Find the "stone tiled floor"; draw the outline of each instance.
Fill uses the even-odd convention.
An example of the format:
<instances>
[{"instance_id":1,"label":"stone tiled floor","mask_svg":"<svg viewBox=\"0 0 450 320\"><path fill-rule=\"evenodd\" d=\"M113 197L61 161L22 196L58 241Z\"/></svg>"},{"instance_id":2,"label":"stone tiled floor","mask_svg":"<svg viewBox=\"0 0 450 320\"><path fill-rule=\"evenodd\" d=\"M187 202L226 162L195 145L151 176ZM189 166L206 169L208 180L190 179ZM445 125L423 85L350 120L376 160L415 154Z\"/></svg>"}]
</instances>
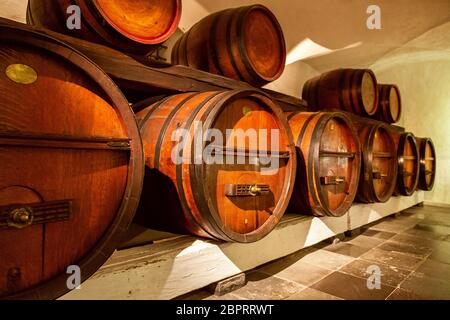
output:
<instances>
[{"instance_id":1,"label":"stone tiled floor","mask_svg":"<svg viewBox=\"0 0 450 320\"><path fill-rule=\"evenodd\" d=\"M270 263L247 273L247 285L224 296L214 296L206 290L201 290L182 297L182 299L204 299L213 300L236 299L288 299L293 300L363 299L367 300L420 299L450 299L450 208L444 208L427 206L422 208L416 207L406 210L399 216L386 218L371 226L362 230L361 234L352 238L346 238L337 244L321 243L311 248L307 248L282 259ZM378 266L381 271L381 288L371 290L367 288L368 267Z\"/></svg>"}]
</instances>

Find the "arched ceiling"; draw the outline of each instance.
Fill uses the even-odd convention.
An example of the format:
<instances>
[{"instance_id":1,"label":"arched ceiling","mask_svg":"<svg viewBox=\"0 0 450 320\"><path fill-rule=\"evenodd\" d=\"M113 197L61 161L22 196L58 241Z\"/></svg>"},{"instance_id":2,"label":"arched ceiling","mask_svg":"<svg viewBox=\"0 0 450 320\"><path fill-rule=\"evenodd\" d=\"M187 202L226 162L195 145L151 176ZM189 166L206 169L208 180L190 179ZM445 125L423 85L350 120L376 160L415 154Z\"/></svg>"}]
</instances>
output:
<instances>
[{"instance_id":1,"label":"arched ceiling","mask_svg":"<svg viewBox=\"0 0 450 320\"><path fill-rule=\"evenodd\" d=\"M213 12L226 8L259 3L265 5L274 12L283 28L287 44L288 52L303 42L308 39L321 46L330 49L328 54L304 59L302 60L320 72L339 67L368 67L389 52L402 46L432 29L450 21L450 0L379 0L375 1L359 0L318 0L314 1L304 0L200 0L185 0L187 6L189 2L194 2L208 12ZM377 4L381 10L382 30L369 30L365 24L369 15L366 10L370 4Z\"/></svg>"},{"instance_id":2,"label":"arched ceiling","mask_svg":"<svg viewBox=\"0 0 450 320\"><path fill-rule=\"evenodd\" d=\"M320 72L339 67L368 67L374 64L385 55L400 48L420 36L427 34L427 45L435 46L436 41L443 41L441 33L430 31L450 21L450 0L377 0L376 2L365 0L256 0L183 0L184 9L180 28L185 31L191 27L196 21L213 12L227 8L259 3L265 5L275 13L284 31L289 54L296 48L302 52L295 56L300 56L302 61ZM24 22L27 0L1 0L0 5L0 16ZM366 12L368 6L375 3L381 7L382 30L369 30L366 26L366 21L369 16ZM313 54L319 47L324 53L318 56Z\"/></svg>"}]
</instances>

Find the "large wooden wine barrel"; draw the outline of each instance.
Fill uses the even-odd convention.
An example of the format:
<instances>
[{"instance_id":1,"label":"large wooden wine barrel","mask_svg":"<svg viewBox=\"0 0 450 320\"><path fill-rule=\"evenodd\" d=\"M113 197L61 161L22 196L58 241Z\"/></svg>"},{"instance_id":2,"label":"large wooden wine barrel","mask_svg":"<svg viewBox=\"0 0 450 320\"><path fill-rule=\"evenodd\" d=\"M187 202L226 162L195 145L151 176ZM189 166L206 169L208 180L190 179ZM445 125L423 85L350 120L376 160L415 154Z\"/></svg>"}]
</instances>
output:
<instances>
[{"instance_id":1,"label":"large wooden wine barrel","mask_svg":"<svg viewBox=\"0 0 450 320\"><path fill-rule=\"evenodd\" d=\"M161 43L168 39L177 29L181 14L181 0L29 0L27 12L27 19L28 23L45 27L51 30L94 42L111 46L123 51L142 54L150 51L152 45ZM81 24L79 29L69 29L66 23L72 24L76 22L73 9L74 5L79 7L81 16Z\"/></svg>"},{"instance_id":2,"label":"large wooden wine barrel","mask_svg":"<svg viewBox=\"0 0 450 320\"><path fill-rule=\"evenodd\" d=\"M270 10L261 5L254 5L244 7L229 9L215 13L205 18L192 27L175 45L172 51L172 63L189 66L201 70L246 82L258 87L262 86L279 78L284 70L286 58L286 52L284 36L281 28L276 18Z\"/></svg>"},{"instance_id":3,"label":"large wooden wine barrel","mask_svg":"<svg viewBox=\"0 0 450 320\"><path fill-rule=\"evenodd\" d=\"M419 151L420 161L420 170L418 188L425 191L431 191L434 186L435 177L436 173L436 163L437 163L435 147L431 139L429 138L416 138Z\"/></svg>"},{"instance_id":4,"label":"large wooden wine barrel","mask_svg":"<svg viewBox=\"0 0 450 320\"><path fill-rule=\"evenodd\" d=\"M364 203L385 202L389 200L393 193L395 188L398 169L397 154L395 143L388 127L383 124L357 123L363 159L359 185L356 200Z\"/></svg>"},{"instance_id":5,"label":"large wooden wine barrel","mask_svg":"<svg viewBox=\"0 0 450 320\"><path fill-rule=\"evenodd\" d=\"M382 85L378 85L378 93L379 99L377 112L375 116L376 119L389 123L397 123L400 119L402 107L401 106L401 98L399 88L395 85L390 85L384 84Z\"/></svg>"},{"instance_id":6,"label":"large wooden wine barrel","mask_svg":"<svg viewBox=\"0 0 450 320\"><path fill-rule=\"evenodd\" d=\"M302 214L311 214L317 216L341 216L347 212L354 200L357 190L361 165L360 146L357 134L351 120L344 114L339 112L327 113L292 112L288 116L289 124L292 130L298 151L298 166L296 183L289 207L290 211Z\"/></svg>"},{"instance_id":7,"label":"large wooden wine barrel","mask_svg":"<svg viewBox=\"0 0 450 320\"><path fill-rule=\"evenodd\" d=\"M147 168L143 194L136 222L142 225L165 231L191 234L228 241L243 242L257 241L266 235L275 227L287 208L294 184L296 165L295 148L287 121L280 108L268 97L256 91L187 93L168 97L138 113L143 141ZM203 133L214 136L204 142L198 128L203 128ZM190 135L182 135L183 130ZM179 137L184 142L179 144Z\"/></svg>"},{"instance_id":8,"label":"large wooden wine barrel","mask_svg":"<svg viewBox=\"0 0 450 320\"><path fill-rule=\"evenodd\" d=\"M378 106L378 100L377 81L373 72L368 69L338 69L323 74L307 81L303 88L302 95L303 99L307 101L309 106L312 111L325 110L334 110L336 109L353 113L362 116L372 116L376 114Z\"/></svg>"},{"instance_id":9,"label":"large wooden wine barrel","mask_svg":"<svg viewBox=\"0 0 450 320\"><path fill-rule=\"evenodd\" d=\"M404 133L399 136L397 147L398 169L397 184L395 194L407 196L411 196L416 190L419 179L419 171L420 163L419 152L415 138L412 133Z\"/></svg>"},{"instance_id":10,"label":"large wooden wine barrel","mask_svg":"<svg viewBox=\"0 0 450 320\"><path fill-rule=\"evenodd\" d=\"M116 248L124 231L133 217L141 192L144 169L143 154L138 128L132 112L120 91L106 74L82 55L62 43L40 34L0 25L0 221L0 298L17 298L50 299L58 297L69 290L66 283L74 273L67 274L68 267L74 265L79 267L82 282L92 275L106 260Z\"/></svg>"}]
</instances>

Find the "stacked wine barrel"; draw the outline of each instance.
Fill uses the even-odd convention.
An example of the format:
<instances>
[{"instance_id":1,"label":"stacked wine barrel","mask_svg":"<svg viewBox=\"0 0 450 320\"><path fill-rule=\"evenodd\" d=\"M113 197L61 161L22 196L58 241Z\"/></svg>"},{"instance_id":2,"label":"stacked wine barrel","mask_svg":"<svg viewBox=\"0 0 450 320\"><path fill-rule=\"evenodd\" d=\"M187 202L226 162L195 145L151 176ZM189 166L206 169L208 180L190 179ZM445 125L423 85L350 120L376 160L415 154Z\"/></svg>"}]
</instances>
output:
<instances>
[{"instance_id":1,"label":"stacked wine barrel","mask_svg":"<svg viewBox=\"0 0 450 320\"><path fill-rule=\"evenodd\" d=\"M362 116L373 116L377 113L378 101L377 82L374 74L371 70L363 69L338 69L323 74L307 81L304 86L302 96L307 101L310 108L315 111L322 110L332 110L336 109L353 113Z\"/></svg>"},{"instance_id":2,"label":"stacked wine barrel","mask_svg":"<svg viewBox=\"0 0 450 320\"><path fill-rule=\"evenodd\" d=\"M337 69L323 74L309 80L303 86L302 96L308 103L310 109L315 111L322 110L340 110L352 113L359 116L371 118L392 124L399 121L401 113L401 105L400 92L397 86L393 85L381 85L377 83L376 77L373 71L369 69Z\"/></svg>"},{"instance_id":3,"label":"stacked wine barrel","mask_svg":"<svg viewBox=\"0 0 450 320\"><path fill-rule=\"evenodd\" d=\"M97 65L67 44L33 29L0 24L0 101L0 174L0 298L56 298L69 291L68 273L81 269L81 282L91 276L118 247L131 221L153 229L231 242L249 243L260 240L273 230L287 210L292 213L336 217L345 215L355 200L366 203L387 201L393 193L410 196L416 189L429 190L433 188L436 170L436 153L431 139L415 137L389 125L399 120L401 113L400 91L396 85L379 85L372 70L339 69L307 81L302 93L311 110L285 112L269 94L247 85L239 90L194 92L148 93L151 98L140 104L139 112L134 113L120 89ZM177 41L172 52L173 62L220 75L258 87L278 79L284 70L286 55L284 36L278 21L269 9L259 4L217 12L200 21ZM31 24L107 46L141 57L175 33L181 14L181 0L91 0L57 1L29 0L26 19ZM73 28L64 20L71 11ZM82 15L77 29L77 13Z\"/></svg>"},{"instance_id":4,"label":"stacked wine barrel","mask_svg":"<svg viewBox=\"0 0 450 320\"><path fill-rule=\"evenodd\" d=\"M433 189L436 171L436 154L433 142L430 138L417 138L417 146L419 150L420 167L419 172L419 176L418 189L426 191L430 191Z\"/></svg>"},{"instance_id":5,"label":"stacked wine barrel","mask_svg":"<svg viewBox=\"0 0 450 320\"><path fill-rule=\"evenodd\" d=\"M63 33L90 41L110 46L129 53L144 54L150 51L153 45L160 44L169 38L177 29L181 16L181 0L155 0L147 1L125 0L29 0L27 11L27 22L31 24L41 26L57 32ZM67 21L65 18L67 13L71 15Z\"/></svg>"},{"instance_id":6,"label":"stacked wine barrel","mask_svg":"<svg viewBox=\"0 0 450 320\"><path fill-rule=\"evenodd\" d=\"M396 123L400 120L402 108L401 103L400 91L396 85L378 85L378 97L379 101L377 110L375 114L375 118L381 121L389 123Z\"/></svg>"},{"instance_id":7,"label":"stacked wine barrel","mask_svg":"<svg viewBox=\"0 0 450 320\"><path fill-rule=\"evenodd\" d=\"M2 165L0 171L0 299L52 299L62 295L92 275L119 246L138 208L144 177L144 151L135 116L122 92L106 73L87 58L63 42L39 32L6 24L0 24L0 90L0 156ZM52 1L29 0L27 18L29 23L135 54L145 54L156 44L163 42L176 31L181 13L181 0L129 1L102 0ZM69 27L70 21L75 22L73 31ZM78 29L76 22L78 17L81 24ZM66 22L67 14L73 14ZM72 274L75 281L69 283Z\"/></svg>"},{"instance_id":8,"label":"stacked wine barrel","mask_svg":"<svg viewBox=\"0 0 450 320\"><path fill-rule=\"evenodd\" d=\"M127 101L109 77L85 57L64 44L41 34L0 25L0 69L5 71L0 74L0 89L2 93L0 100L0 177L0 297L49 299L57 297L69 290L66 283L68 267L74 265L82 269L81 280L86 279L94 273L115 250L134 215L140 195L144 169L143 151L138 128Z\"/></svg>"},{"instance_id":9,"label":"stacked wine barrel","mask_svg":"<svg viewBox=\"0 0 450 320\"><path fill-rule=\"evenodd\" d=\"M227 241L254 242L268 234L276 225L287 208L294 184L296 165L296 156L291 133L280 108L268 97L257 91L232 91L230 92L210 92L181 94L169 97L150 106L137 114L141 129L148 173L140 208L143 214L138 215L139 222L153 228L182 233L188 233ZM208 144L202 143L200 150L195 151L195 123L202 123L204 131L214 129L222 135L233 130L222 143ZM257 146L250 145L248 140L234 143L240 130L244 131L249 130L268 130L266 141L260 141ZM180 161L173 161L173 134L182 127L192 135L184 137L184 144L179 151ZM278 164L273 173L265 174L261 169L261 156L267 157L269 163L275 160ZM270 146L272 129L280 132L277 141L280 150L261 150L259 146L264 145ZM197 162L195 158L202 155L202 150L207 147L211 149L211 156L215 157L213 165L207 164L207 158Z\"/></svg>"},{"instance_id":10,"label":"stacked wine barrel","mask_svg":"<svg viewBox=\"0 0 450 320\"><path fill-rule=\"evenodd\" d=\"M419 180L420 157L416 139L412 133L403 133L396 136L397 143L398 169L398 180L395 192L396 195L401 195L408 196L412 195L417 188Z\"/></svg>"},{"instance_id":11,"label":"stacked wine barrel","mask_svg":"<svg viewBox=\"0 0 450 320\"><path fill-rule=\"evenodd\" d=\"M393 138L386 125L380 124L364 124L359 126L359 138L362 145L363 159L362 164L362 169L358 193L358 201L365 203L382 202L387 202L394 192L397 175L397 153L395 144Z\"/></svg>"},{"instance_id":12,"label":"stacked wine barrel","mask_svg":"<svg viewBox=\"0 0 450 320\"><path fill-rule=\"evenodd\" d=\"M357 191L361 165L360 146L355 128L350 120L345 114L338 112L327 113L323 112L314 113L302 112L290 112L288 116L289 123L293 132L296 145L298 149L298 167L296 184L291 201L290 211L300 213L309 213L316 216L341 216L346 213L351 206Z\"/></svg>"},{"instance_id":13,"label":"stacked wine barrel","mask_svg":"<svg viewBox=\"0 0 450 320\"><path fill-rule=\"evenodd\" d=\"M394 84L378 84L375 74L371 69L336 69L317 76L305 82L302 92L302 96L307 102L310 110L316 112L331 112L335 111L348 113L357 129L362 152L362 163L360 179L356 200L363 203L380 202L386 202L393 195L411 196L418 189L429 191L433 188L436 170L436 156L433 142L428 138L416 138L413 133L404 132L402 128L391 125L399 121L402 113L402 105L399 87Z\"/></svg>"},{"instance_id":14,"label":"stacked wine barrel","mask_svg":"<svg viewBox=\"0 0 450 320\"><path fill-rule=\"evenodd\" d=\"M220 75L237 80L247 82L253 86L260 87L279 78L284 71L286 58L286 46L282 30L276 18L270 10L261 5L251 5L251 6L229 9L215 13L205 18L192 27L189 31L180 38L172 50L172 62Z\"/></svg>"}]
</instances>

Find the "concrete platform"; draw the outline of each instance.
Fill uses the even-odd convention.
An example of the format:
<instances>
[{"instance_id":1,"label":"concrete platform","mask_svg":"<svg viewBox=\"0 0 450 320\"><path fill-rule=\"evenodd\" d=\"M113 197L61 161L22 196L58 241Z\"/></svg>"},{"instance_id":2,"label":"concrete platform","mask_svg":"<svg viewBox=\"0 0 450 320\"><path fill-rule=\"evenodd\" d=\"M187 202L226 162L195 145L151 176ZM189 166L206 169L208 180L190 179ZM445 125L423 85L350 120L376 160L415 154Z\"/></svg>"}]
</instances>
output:
<instances>
[{"instance_id":1,"label":"concrete platform","mask_svg":"<svg viewBox=\"0 0 450 320\"><path fill-rule=\"evenodd\" d=\"M60 299L170 299L204 287L210 284L252 269L300 250L347 231L355 229L406 209L424 201L424 192L417 192L411 197L394 197L386 203L369 205L355 204L347 214L338 218L320 218L287 214L273 232L260 241L250 244L225 243L206 240L188 236L178 236L156 241L155 243L118 251L88 280L84 282L79 290L74 290Z\"/></svg>"}]
</instances>

